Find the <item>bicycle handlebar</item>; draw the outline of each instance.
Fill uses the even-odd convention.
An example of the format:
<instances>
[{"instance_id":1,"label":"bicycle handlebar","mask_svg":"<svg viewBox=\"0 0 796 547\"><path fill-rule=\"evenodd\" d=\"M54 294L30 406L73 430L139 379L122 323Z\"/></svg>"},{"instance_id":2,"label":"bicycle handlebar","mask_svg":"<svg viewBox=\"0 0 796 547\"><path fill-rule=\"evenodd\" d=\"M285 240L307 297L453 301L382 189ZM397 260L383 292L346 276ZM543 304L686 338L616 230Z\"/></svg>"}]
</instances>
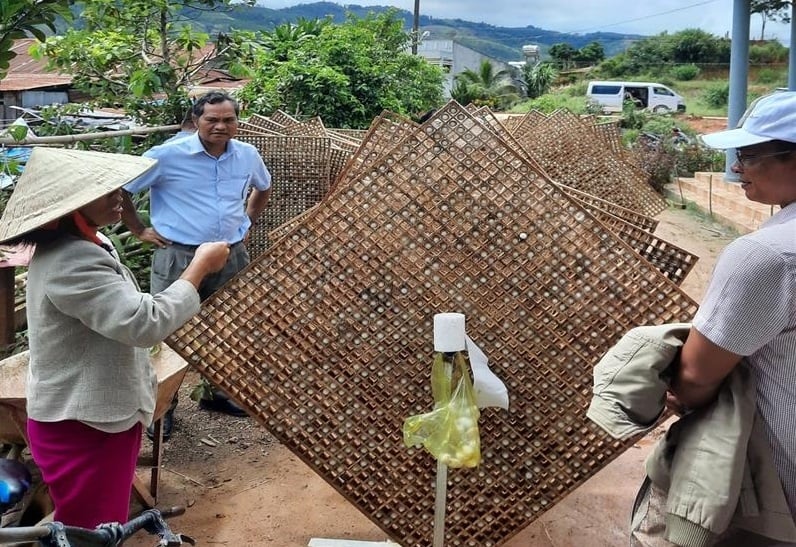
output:
<instances>
[{"instance_id":1,"label":"bicycle handlebar","mask_svg":"<svg viewBox=\"0 0 796 547\"><path fill-rule=\"evenodd\" d=\"M120 545L140 529L144 529L151 535L156 535L160 537L159 547L174 547L186 544L195 545L194 540L186 535L172 533L164 519L185 513L185 507L173 507L162 511L154 509L145 510L142 514L123 524L117 523L102 524L93 530L79 527L65 526L59 522L49 523L41 526L0 528L0 544L30 541L39 541L44 547L70 547L74 540L75 546L86 547L115 547Z\"/></svg>"}]
</instances>

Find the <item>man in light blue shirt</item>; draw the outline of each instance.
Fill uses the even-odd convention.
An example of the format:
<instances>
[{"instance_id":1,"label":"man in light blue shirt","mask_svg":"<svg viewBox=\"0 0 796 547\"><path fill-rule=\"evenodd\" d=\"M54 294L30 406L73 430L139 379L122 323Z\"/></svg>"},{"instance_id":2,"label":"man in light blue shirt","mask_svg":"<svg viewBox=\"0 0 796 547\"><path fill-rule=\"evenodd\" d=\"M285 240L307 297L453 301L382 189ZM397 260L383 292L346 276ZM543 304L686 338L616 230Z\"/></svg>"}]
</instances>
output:
<instances>
[{"instance_id":1,"label":"man in light blue shirt","mask_svg":"<svg viewBox=\"0 0 796 547\"><path fill-rule=\"evenodd\" d=\"M180 126L180 130L175 134L165 140L163 144L189 136L193 135L196 131L196 127L193 120L193 107L191 106L186 112Z\"/></svg>"},{"instance_id":2,"label":"man in light blue shirt","mask_svg":"<svg viewBox=\"0 0 796 547\"><path fill-rule=\"evenodd\" d=\"M237 132L239 108L236 101L226 93L210 92L196 101L191 115L197 130L193 135L171 140L146 152L144 156L159 160L154 168L124 187L122 222L141 240L156 245L151 267L151 293L156 294L170 285L191 260L197 247L205 241L225 241L232 247L228 261L220 272L206 278L199 290L202 299L207 298L248 264L250 258L244 244L250 228L267 205L270 194L271 177L256 147L233 139ZM246 414L221 392L216 392L212 399L200 401L200 406L237 415ZM152 227L145 226L137 214L130 194L150 190L150 214ZM164 429L170 434L170 415L164 421Z\"/></svg>"}]
</instances>

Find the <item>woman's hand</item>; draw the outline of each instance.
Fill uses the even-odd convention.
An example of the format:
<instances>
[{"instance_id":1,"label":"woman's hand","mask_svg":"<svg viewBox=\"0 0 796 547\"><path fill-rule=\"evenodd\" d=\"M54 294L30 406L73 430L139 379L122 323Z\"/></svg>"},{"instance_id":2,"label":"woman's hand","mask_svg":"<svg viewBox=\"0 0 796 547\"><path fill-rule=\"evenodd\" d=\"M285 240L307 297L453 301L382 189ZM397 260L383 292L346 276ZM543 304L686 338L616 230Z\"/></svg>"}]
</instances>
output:
<instances>
[{"instance_id":1,"label":"woman's hand","mask_svg":"<svg viewBox=\"0 0 796 547\"><path fill-rule=\"evenodd\" d=\"M225 242L207 242L200 245L197 249L192 260L192 264L195 262L199 263L206 269L208 274L217 272L223 268L230 254L230 246Z\"/></svg>"},{"instance_id":2,"label":"woman's hand","mask_svg":"<svg viewBox=\"0 0 796 547\"><path fill-rule=\"evenodd\" d=\"M198 289L203 279L208 275L216 272L222 269L226 263L230 253L230 246L225 242L208 242L200 245L196 250L193 259L180 277L182 279L189 281Z\"/></svg>"}]
</instances>

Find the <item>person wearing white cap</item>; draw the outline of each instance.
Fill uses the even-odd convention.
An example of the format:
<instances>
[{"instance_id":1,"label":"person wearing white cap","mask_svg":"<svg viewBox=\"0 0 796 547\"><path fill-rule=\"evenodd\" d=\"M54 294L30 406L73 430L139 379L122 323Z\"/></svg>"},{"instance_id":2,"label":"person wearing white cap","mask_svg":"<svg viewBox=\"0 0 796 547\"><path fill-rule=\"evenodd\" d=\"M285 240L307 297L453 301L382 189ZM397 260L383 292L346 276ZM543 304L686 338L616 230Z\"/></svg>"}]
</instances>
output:
<instances>
[{"instance_id":1,"label":"person wearing white cap","mask_svg":"<svg viewBox=\"0 0 796 547\"><path fill-rule=\"evenodd\" d=\"M681 353L678 372L671 386L672 392L671 406L676 409L702 407L714 399L721 383L745 356L757 382L757 410L764 423L776 468L792 514L796 518L796 92L783 92L762 97L749 107L738 128L702 136L703 142L710 147L736 150L736 161L732 166L749 200L778 207L778 211L757 230L735 240L722 252Z\"/></svg>"},{"instance_id":2,"label":"person wearing white cap","mask_svg":"<svg viewBox=\"0 0 796 547\"><path fill-rule=\"evenodd\" d=\"M103 522L124 522L128 519L129 499L143 429L154 416L157 379L149 360L149 349L177 329L200 310L199 286L206 276L222 268L230 252L225 241L202 245L180 278L156 297L140 291L131 272L121 264L110 242L97 229L121 220L121 187L150 169L156 161L129 155L61 149L34 148L0 219L0 242L10 244L36 244L27 275L26 305L30 351L27 390L27 432L30 450L55 503L54 519L68 525L92 528Z\"/></svg>"}]
</instances>

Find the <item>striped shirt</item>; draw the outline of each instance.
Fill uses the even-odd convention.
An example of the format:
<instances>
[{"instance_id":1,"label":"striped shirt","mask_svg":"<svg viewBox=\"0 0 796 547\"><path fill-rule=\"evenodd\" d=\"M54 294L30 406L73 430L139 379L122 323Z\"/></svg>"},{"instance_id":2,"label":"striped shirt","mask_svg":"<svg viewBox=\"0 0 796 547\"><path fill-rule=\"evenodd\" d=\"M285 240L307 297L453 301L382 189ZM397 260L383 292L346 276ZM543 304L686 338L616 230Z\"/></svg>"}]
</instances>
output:
<instances>
[{"instance_id":1,"label":"striped shirt","mask_svg":"<svg viewBox=\"0 0 796 547\"><path fill-rule=\"evenodd\" d=\"M757 231L739 238L728 245L717 261L707 292L693 322L694 327L716 345L734 353L748 357L757 380L757 407L766 425L775 464L792 513L796 519L796 203L792 203L773 216Z\"/></svg>"}]
</instances>

